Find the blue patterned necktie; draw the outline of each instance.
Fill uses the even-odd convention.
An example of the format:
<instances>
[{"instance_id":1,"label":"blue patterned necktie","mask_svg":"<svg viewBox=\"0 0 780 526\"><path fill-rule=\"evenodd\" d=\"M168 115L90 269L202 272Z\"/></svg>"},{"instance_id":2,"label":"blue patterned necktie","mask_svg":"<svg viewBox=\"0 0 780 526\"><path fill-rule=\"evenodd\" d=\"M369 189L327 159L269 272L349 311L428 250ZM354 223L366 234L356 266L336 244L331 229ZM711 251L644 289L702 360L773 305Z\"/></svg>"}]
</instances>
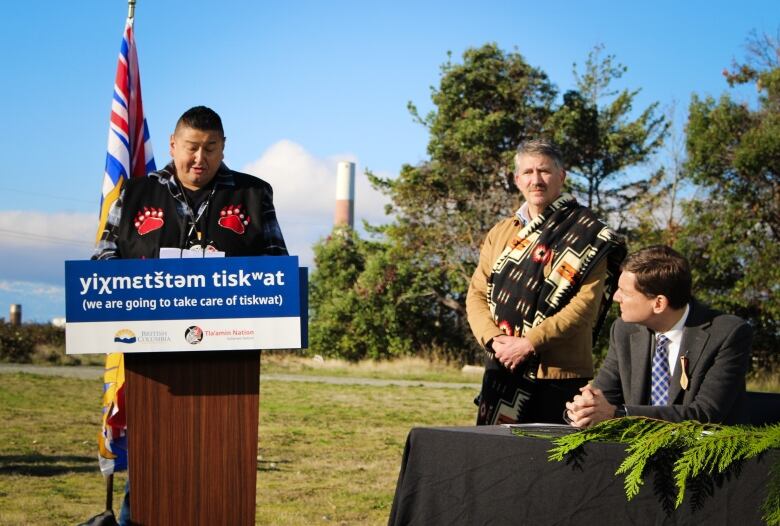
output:
<instances>
[{"instance_id":1,"label":"blue patterned necktie","mask_svg":"<svg viewBox=\"0 0 780 526\"><path fill-rule=\"evenodd\" d=\"M670 381L670 372L667 347L670 340L665 335L657 335L656 347L652 362L651 383L651 405L656 406L668 404Z\"/></svg>"}]
</instances>

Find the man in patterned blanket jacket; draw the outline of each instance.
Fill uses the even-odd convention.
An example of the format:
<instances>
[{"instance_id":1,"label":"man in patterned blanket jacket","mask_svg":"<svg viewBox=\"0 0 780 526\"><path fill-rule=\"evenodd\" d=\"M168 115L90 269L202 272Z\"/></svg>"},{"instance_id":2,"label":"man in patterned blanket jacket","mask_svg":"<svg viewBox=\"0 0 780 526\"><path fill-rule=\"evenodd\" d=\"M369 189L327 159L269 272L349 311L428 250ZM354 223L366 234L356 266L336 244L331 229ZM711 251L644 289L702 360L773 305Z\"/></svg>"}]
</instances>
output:
<instances>
[{"instance_id":1,"label":"man in patterned blanket jacket","mask_svg":"<svg viewBox=\"0 0 780 526\"><path fill-rule=\"evenodd\" d=\"M515 157L515 183L525 201L514 216L500 222L490 230L482 246L479 263L472 277L466 303L469 324L477 340L487 353L477 421L478 425L524 422L561 422L565 405L593 375L592 346L611 302L625 248L620 238L589 210L563 191L566 174L559 149L547 140L532 140L520 144Z\"/></svg>"}]
</instances>

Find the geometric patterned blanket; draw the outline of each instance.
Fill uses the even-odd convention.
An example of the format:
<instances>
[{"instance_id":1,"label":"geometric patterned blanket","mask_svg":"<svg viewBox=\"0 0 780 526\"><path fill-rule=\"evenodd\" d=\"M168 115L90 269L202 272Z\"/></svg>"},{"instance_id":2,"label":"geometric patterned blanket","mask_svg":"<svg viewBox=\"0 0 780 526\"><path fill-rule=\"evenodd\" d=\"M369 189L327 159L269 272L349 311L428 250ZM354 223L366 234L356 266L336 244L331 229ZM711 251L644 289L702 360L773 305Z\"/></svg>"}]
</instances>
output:
<instances>
[{"instance_id":1,"label":"geometric patterned blanket","mask_svg":"<svg viewBox=\"0 0 780 526\"><path fill-rule=\"evenodd\" d=\"M592 271L603 258L608 258L607 280L594 332L594 341L602 325L615 290L620 264L625 254L625 247L619 235L601 222L589 208L580 205L570 194L564 193L536 217L521 229L499 256L494 264L487 286L487 299L495 324L507 335L520 336L566 306ZM538 356L525 362L512 373L502 375L516 378L511 383L519 383L518 388L527 391L525 398L530 397L538 365ZM483 385L483 398L487 390L498 390L506 397L514 399L518 393L513 394L507 385ZM512 404L518 412L522 411L523 400L512 400ZM495 420L496 415L483 415L487 420ZM493 378L491 384L495 384L497 379Z\"/></svg>"}]
</instances>

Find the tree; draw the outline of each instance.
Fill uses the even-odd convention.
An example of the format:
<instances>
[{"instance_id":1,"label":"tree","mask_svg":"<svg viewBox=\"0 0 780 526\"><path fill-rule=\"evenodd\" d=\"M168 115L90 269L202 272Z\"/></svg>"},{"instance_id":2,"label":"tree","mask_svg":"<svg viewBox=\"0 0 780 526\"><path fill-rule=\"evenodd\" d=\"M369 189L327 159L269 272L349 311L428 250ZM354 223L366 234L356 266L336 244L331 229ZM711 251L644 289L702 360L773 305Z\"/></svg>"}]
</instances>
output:
<instances>
[{"instance_id":1,"label":"tree","mask_svg":"<svg viewBox=\"0 0 780 526\"><path fill-rule=\"evenodd\" d=\"M563 101L545 126L549 134L561 148L569 176L568 180L572 193L626 237L629 242L651 236L658 237L652 207L665 198L660 194L651 194L650 189L661 189L667 176L663 170L658 170L648 176L627 175L627 169L645 162L660 148L669 129L668 120L662 115L657 115L658 103L651 104L636 117L632 117L634 100L640 90L615 90L612 85L627 72L627 67L617 61L614 55L604 54L604 45L597 45L589 53L581 72L575 63L572 69L577 88L563 94ZM597 366L604 359L608 346L608 330L602 330L593 348ZM604 322L607 328L619 316L618 309L613 306ZM655 195L652 203L648 198Z\"/></svg>"},{"instance_id":2,"label":"tree","mask_svg":"<svg viewBox=\"0 0 780 526\"><path fill-rule=\"evenodd\" d=\"M365 249L361 248L362 243L351 229L336 230L329 236L314 246L315 268L310 281L310 307L312 314L310 321L310 348L324 355L356 359L361 358L366 353L362 339L352 323L353 313L359 310L359 300L354 293L353 286L365 267Z\"/></svg>"},{"instance_id":3,"label":"tree","mask_svg":"<svg viewBox=\"0 0 780 526\"><path fill-rule=\"evenodd\" d=\"M685 213L686 222L678 246L691 260L697 294L715 306L749 319L754 328L754 365L760 370L779 366L776 350L780 342L780 200L780 40L753 33L748 43L748 61L743 64L735 64L732 70L724 70L724 75L731 85L755 83L759 93L758 106L754 109L723 94L720 99L693 97L689 110L687 148L688 154L687 173L689 178L705 190L705 198L690 202Z\"/></svg>"},{"instance_id":4,"label":"tree","mask_svg":"<svg viewBox=\"0 0 780 526\"><path fill-rule=\"evenodd\" d=\"M658 103L651 104L635 118L630 117L638 90L611 90L612 83L622 77L628 68L616 61L614 55L602 56L604 46L596 46L589 54L582 72L578 72L576 63L573 70L577 88L564 94L562 106L557 110L547 125L551 135L562 148L568 171L573 177L573 191L600 216L611 219L617 211L616 223L625 215L621 214L637 197L645 193L650 182L647 178L626 182L625 170L646 161L662 144L669 126L664 116L656 114Z\"/></svg>"},{"instance_id":5,"label":"tree","mask_svg":"<svg viewBox=\"0 0 780 526\"><path fill-rule=\"evenodd\" d=\"M314 247L316 270L312 275L310 291L312 315L310 337L311 348L324 355L356 360L367 358L378 359L413 354L433 354L448 357L446 349L458 348L452 345L452 334L439 330L443 325L442 312L431 305L430 291L433 285L418 276L413 260L398 253L399 247L388 244L361 240L352 229L337 228L331 235Z\"/></svg>"}]
</instances>

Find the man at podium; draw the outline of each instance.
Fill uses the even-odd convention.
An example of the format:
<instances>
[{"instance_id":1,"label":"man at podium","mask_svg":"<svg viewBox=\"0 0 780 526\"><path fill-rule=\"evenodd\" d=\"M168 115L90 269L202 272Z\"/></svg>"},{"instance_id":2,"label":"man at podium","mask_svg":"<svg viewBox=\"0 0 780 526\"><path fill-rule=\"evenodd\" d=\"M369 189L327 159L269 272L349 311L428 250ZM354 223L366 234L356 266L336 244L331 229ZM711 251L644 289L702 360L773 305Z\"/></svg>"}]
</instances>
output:
<instances>
[{"instance_id":1,"label":"man at podium","mask_svg":"<svg viewBox=\"0 0 780 526\"><path fill-rule=\"evenodd\" d=\"M287 255L287 249L276 217L271 186L259 178L231 170L223 163L225 139L221 118L214 110L198 105L188 110L180 117L170 138L171 162L162 169L128 181L110 209L104 230L92 259L250 256ZM127 524L129 520L129 489L127 489L118 523Z\"/></svg>"},{"instance_id":2,"label":"man at podium","mask_svg":"<svg viewBox=\"0 0 780 526\"><path fill-rule=\"evenodd\" d=\"M197 106L188 110L180 117L170 138L170 152L172 160L165 168L128 181L110 210L106 225L92 259L131 258L153 258L169 256L216 255L237 256L288 255L275 212L271 186L259 178L231 170L223 163L225 136L219 114L204 106Z\"/></svg>"}]
</instances>

